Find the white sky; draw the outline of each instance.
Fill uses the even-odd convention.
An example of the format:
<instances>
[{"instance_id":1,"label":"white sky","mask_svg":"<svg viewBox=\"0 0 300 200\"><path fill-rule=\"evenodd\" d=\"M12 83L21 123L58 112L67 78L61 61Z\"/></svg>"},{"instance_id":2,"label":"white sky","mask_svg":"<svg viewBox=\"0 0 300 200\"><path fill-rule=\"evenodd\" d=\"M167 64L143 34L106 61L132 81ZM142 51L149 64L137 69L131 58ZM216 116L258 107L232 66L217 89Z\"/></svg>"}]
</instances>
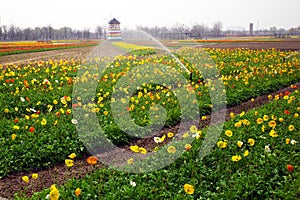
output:
<instances>
[{"instance_id":1,"label":"white sky","mask_svg":"<svg viewBox=\"0 0 300 200\"><path fill-rule=\"evenodd\" d=\"M203 23L210 26L217 21L221 21L223 25L224 29L233 28L243 28L247 30L250 22L254 23L254 29L270 28L272 26L285 28L296 27L300 26L300 0L216 0L177 0L138 0L87 0L83 1L67 0L0 0L0 9L1 25L8 25L12 24L22 28L51 25L55 28L66 26L76 29L90 28L93 32L97 25L105 26L107 21L115 17L121 22L121 27L128 27L133 28L138 25L153 26L164 26L169 27L177 23L184 24L190 26L196 23Z\"/></svg>"}]
</instances>

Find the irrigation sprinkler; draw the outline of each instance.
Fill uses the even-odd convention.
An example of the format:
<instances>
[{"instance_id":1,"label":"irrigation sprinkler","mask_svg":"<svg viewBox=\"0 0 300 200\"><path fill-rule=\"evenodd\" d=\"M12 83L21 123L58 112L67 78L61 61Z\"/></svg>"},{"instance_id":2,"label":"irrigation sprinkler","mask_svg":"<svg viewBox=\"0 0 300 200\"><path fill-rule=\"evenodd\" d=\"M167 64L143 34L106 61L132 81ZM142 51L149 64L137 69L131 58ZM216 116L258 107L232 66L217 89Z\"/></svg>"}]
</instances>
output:
<instances>
[{"instance_id":1,"label":"irrigation sprinkler","mask_svg":"<svg viewBox=\"0 0 300 200\"><path fill-rule=\"evenodd\" d=\"M295 52L285 57L283 57L283 61L285 62L290 58L297 55L296 54ZM296 51L299 53L300 53L300 50Z\"/></svg>"}]
</instances>

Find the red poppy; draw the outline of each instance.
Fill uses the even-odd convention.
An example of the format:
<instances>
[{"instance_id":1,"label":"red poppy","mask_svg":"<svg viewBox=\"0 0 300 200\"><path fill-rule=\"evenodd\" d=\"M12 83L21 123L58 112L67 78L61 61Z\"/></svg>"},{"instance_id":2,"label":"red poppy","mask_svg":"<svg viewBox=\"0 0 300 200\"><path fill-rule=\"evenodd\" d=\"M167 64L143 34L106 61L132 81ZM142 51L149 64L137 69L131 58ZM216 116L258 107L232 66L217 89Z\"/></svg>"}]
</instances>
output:
<instances>
[{"instance_id":1,"label":"red poppy","mask_svg":"<svg viewBox=\"0 0 300 200\"><path fill-rule=\"evenodd\" d=\"M288 91L287 91L285 92L285 96L287 96L291 93Z\"/></svg>"},{"instance_id":2,"label":"red poppy","mask_svg":"<svg viewBox=\"0 0 300 200\"><path fill-rule=\"evenodd\" d=\"M284 114L285 114L289 115L290 113L290 111L286 110L284 110Z\"/></svg>"},{"instance_id":3,"label":"red poppy","mask_svg":"<svg viewBox=\"0 0 300 200\"><path fill-rule=\"evenodd\" d=\"M294 168L293 165L289 164L287 166L287 170L291 172L293 172Z\"/></svg>"},{"instance_id":4,"label":"red poppy","mask_svg":"<svg viewBox=\"0 0 300 200\"><path fill-rule=\"evenodd\" d=\"M13 121L16 123L20 122L19 121L19 119L17 118Z\"/></svg>"},{"instance_id":5,"label":"red poppy","mask_svg":"<svg viewBox=\"0 0 300 200\"><path fill-rule=\"evenodd\" d=\"M35 128L34 127L30 127L29 130L31 133L35 131Z\"/></svg>"}]
</instances>

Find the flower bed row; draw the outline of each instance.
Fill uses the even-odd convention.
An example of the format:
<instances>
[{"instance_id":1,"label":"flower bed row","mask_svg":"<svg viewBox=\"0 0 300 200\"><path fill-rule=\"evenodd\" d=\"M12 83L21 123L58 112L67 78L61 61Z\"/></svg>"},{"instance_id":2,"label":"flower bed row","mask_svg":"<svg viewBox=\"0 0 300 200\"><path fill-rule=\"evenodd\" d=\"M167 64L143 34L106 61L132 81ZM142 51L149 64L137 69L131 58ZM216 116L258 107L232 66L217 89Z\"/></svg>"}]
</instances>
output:
<instances>
[{"instance_id":1,"label":"flower bed row","mask_svg":"<svg viewBox=\"0 0 300 200\"><path fill-rule=\"evenodd\" d=\"M78 41L74 43L46 43L42 42L30 43L17 43L9 44L5 45L5 44L0 45L0 56L16 54L24 53L37 52L53 50L66 49L83 47L94 46L95 46L100 43L97 41L86 41L80 42Z\"/></svg>"}]
</instances>

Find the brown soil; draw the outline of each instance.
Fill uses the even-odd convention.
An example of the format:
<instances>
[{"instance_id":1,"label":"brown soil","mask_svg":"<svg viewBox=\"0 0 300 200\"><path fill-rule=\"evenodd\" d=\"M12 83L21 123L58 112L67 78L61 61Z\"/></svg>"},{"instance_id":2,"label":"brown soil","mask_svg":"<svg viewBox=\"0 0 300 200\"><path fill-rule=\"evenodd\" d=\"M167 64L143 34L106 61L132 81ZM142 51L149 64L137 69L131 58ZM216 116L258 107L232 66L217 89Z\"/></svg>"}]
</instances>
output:
<instances>
[{"instance_id":1,"label":"brown soil","mask_svg":"<svg viewBox=\"0 0 300 200\"><path fill-rule=\"evenodd\" d=\"M228 48L232 49L237 48L258 49L269 49L273 48L285 51L289 50L293 51L297 51L300 50L300 41L299 39L297 40L278 41L264 42L247 42L229 43L211 44L207 44L201 45L201 47L218 48Z\"/></svg>"},{"instance_id":2,"label":"brown soil","mask_svg":"<svg viewBox=\"0 0 300 200\"><path fill-rule=\"evenodd\" d=\"M68 169L64 164L60 164L55 166L50 169L43 170L29 173L27 172L22 172L11 174L1 180L0 185L0 196L7 198L12 198L15 193L31 196L35 192L48 188L53 184L61 185L67 181L67 179L73 177L77 179L86 175L93 172L93 170L106 167L100 163L94 166L89 165L86 161L86 156L85 158L76 161L73 167ZM250 101L245 102L239 105L233 107L227 108L226 113L226 121L230 120L230 113L232 112L238 114L244 111L246 112L252 109L258 108L269 101L268 94L262 96L256 97L254 102ZM129 147L132 145L144 146L148 151L152 151L157 144L153 141L153 136L146 138L135 141L128 145L121 147L121 151L130 153ZM170 128L165 128L158 133L157 132L154 136L162 136L170 131L176 133L180 125L175 126ZM21 178L26 175L29 176L33 173L38 173L39 175L38 180L30 180L29 184L23 182ZM296 90L289 87L273 92L272 95L283 93L286 91L290 91L291 92ZM202 127L209 125L210 121L210 116L207 116L207 120L202 120L199 122L199 126ZM108 152L108 154L118 160L118 155L113 152ZM300 83L297 83L298 88L300 87ZM168 142L167 138L163 144Z\"/></svg>"}]
</instances>

